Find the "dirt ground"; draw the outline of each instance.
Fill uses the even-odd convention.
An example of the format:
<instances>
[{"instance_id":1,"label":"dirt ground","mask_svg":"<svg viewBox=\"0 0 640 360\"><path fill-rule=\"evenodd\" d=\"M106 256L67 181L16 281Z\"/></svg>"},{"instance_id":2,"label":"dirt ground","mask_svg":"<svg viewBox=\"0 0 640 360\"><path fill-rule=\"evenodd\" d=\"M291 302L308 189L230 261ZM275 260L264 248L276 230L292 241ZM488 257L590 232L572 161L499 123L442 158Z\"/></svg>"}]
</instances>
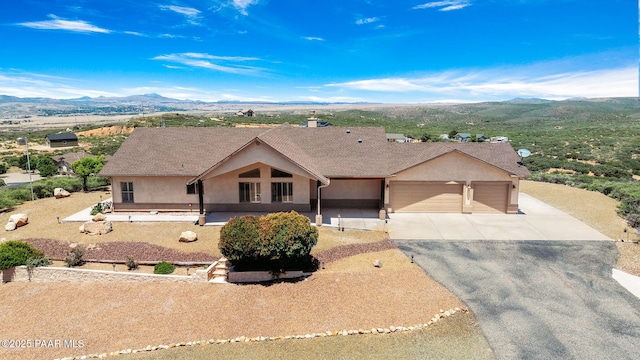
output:
<instances>
[{"instance_id":1,"label":"dirt ground","mask_svg":"<svg viewBox=\"0 0 640 360\"><path fill-rule=\"evenodd\" d=\"M614 240L620 253L616 268L640 277L640 245L633 243L633 239L637 241L640 237L633 229L629 229L625 221L615 213L619 202L600 193L571 187L565 185L528 181L521 181L520 190L575 217Z\"/></svg>"}]
</instances>

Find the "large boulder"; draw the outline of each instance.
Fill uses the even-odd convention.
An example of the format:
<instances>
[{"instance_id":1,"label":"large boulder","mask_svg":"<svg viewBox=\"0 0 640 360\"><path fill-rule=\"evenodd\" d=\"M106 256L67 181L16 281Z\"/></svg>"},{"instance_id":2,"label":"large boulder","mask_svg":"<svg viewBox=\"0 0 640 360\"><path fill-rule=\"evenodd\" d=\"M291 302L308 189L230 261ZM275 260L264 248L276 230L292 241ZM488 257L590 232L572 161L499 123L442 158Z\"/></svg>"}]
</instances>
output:
<instances>
[{"instance_id":1,"label":"large boulder","mask_svg":"<svg viewBox=\"0 0 640 360\"><path fill-rule=\"evenodd\" d=\"M8 222L5 227L5 230L8 231L12 231L16 229L17 228L16 224L12 222Z\"/></svg>"},{"instance_id":2,"label":"large boulder","mask_svg":"<svg viewBox=\"0 0 640 360\"><path fill-rule=\"evenodd\" d=\"M26 225L28 222L28 216L25 214L14 214L9 217L9 222L16 224L16 227L20 227Z\"/></svg>"},{"instance_id":3,"label":"large boulder","mask_svg":"<svg viewBox=\"0 0 640 360\"><path fill-rule=\"evenodd\" d=\"M185 231L181 233L179 240L179 242L192 242L197 240L197 235L195 232L191 231Z\"/></svg>"},{"instance_id":4,"label":"large boulder","mask_svg":"<svg viewBox=\"0 0 640 360\"><path fill-rule=\"evenodd\" d=\"M111 221L100 221L96 222L92 221L87 221L80 227L80 231L90 235L99 235L106 234L112 231L112 225Z\"/></svg>"},{"instance_id":5,"label":"large boulder","mask_svg":"<svg viewBox=\"0 0 640 360\"><path fill-rule=\"evenodd\" d=\"M54 191L54 197L57 199L68 197L71 195L69 192L62 188L55 188Z\"/></svg>"},{"instance_id":6,"label":"large boulder","mask_svg":"<svg viewBox=\"0 0 640 360\"><path fill-rule=\"evenodd\" d=\"M97 222L104 221L106 220L106 216L105 215L101 213L98 213L92 217L92 221Z\"/></svg>"}]
</instances>

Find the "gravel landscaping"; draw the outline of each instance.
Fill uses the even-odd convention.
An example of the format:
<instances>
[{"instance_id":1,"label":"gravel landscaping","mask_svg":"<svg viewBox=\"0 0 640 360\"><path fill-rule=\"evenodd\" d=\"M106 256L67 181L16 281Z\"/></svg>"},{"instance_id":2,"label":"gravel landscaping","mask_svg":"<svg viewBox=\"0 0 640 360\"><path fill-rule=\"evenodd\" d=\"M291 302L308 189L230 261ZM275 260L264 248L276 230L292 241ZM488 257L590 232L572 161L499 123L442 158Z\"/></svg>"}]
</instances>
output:
<instances>
[{"instance_id":1,"label":"gravel landscaping","mask_svg":"<svg viewBox=\"0 0 640 360\"><path fill-rule=\"evenodd\" d=\"M84 260L112 261L126 261L128 257L132 257L137 261L166 261L174 263L177 262L213 262L219 258L202 252L185 252L145 242L107 242L94 245L87 246L79 245L85 249ZM34 246L43 252L52 259L57 260L63 260L68 254L71 249L71 243L52 239L41 239L25 239L24 241Z\"/></svg>"}]
</instances>

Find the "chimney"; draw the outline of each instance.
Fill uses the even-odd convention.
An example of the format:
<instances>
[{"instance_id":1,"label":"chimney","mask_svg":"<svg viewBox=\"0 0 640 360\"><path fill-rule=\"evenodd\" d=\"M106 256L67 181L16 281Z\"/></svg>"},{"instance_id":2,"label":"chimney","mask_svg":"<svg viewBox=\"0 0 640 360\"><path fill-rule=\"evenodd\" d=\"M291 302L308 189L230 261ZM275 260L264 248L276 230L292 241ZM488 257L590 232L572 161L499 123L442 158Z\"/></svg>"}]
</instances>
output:
<instances>
[{"instance_id":1,"label":"chimney","mask_svg":"<svg viewBox=\"0 0 640 360\"><path fill-rule=\"evenodd\" d=\"M310 112L310 116L307 121L307 127L312 128L318 127L317 126L317 118L315 118L315 110L313 110Z\"/></svg>"}]
</instances>

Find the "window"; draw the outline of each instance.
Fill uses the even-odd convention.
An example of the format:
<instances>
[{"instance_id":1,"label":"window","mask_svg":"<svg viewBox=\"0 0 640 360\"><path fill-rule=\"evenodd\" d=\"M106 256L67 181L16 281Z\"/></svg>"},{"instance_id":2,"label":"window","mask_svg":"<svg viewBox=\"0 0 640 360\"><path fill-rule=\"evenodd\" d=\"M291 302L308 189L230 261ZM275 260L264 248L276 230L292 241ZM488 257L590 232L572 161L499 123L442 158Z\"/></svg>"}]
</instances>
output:
<instances>
[{"instance_id":1,"label":"window","mask_svg":"<svg viewBox=\"0 0 640 360\"><path fill-rule=\"evenodd\" d=\"M239 200L241 203L246 202L256 203L260 203L260 183L252 183L241 182L239 185Z\"/></svg>"},{"instance_id":2,"label":"window","mask_svg":"<svg viewBox=\"0 0 640 360\"><path fill-rule=\"evenodd\" d=\"M292 178L292 174L286 172L273 168L271 168L271 177L274 178Z\"/></svg>"},{"instance_id":3,"label":"window","mask_svg":"<svg viewBox=\"0 0 640 360\"><path fill-rule=\"evenodd\" d=\"M197 184L196 183L192 183L194 184L187 185L187 194L198 194Z\"/></svg>"},{"instance_id":4,"label":"window","mask_svg":"<svg viewBox=\"0 0 640 360\"><path fill-rule=\"evenodd\" d=\"M291 182L280 182L271 184L272 202L293 202L293 191Z\"/></svg>"},{"instance_id":5,"label":"window","mask_svg":"<svg viewBox=\"0 0 640 360\"><path fill-rule=\"evenodd\" d=\"M122 202L125 203L133 203L134 201L133 183L131 182L120 182Z\"/></svg>"},{"instance_id":6,"label":"window","mask_svg":"<svg viewBox=\"0 0 640 360\"><path fill-rule=\"evenodd\" d=\"M256 168L240 174L239 173L239 177L242 178L260 178L260 169L258 168Z\"/></svg>"}]
</instances>

